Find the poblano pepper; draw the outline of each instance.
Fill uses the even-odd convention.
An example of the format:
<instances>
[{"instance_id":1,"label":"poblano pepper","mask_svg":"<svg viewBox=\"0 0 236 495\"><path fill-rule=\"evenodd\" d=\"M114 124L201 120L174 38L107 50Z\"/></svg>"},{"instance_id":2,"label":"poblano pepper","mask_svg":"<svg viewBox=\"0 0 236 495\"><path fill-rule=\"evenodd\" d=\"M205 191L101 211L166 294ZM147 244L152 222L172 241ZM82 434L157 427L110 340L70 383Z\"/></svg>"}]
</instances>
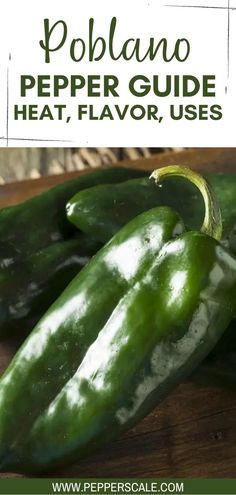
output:
<instances>
[{"instance_id":1,"label":"poblano pepper","mask_svg":"<svg viewBox=\"0 0 236 495\"><path fill-rule=\"evenodd\" d=\"M155 208L137 217L116 234L112 239L91 261L72 282L45 315L13 360L0 383L0 465L2 471L43 471L80 458L132 426L151 410L181 380L193 370L214 346L236 312L236 261L217 240L221 234L221 223L219 210L205 181L195 174L180 168L167 168L156 173L156 179L162 179L173 173L183 175L197 183L205 197L206 211L202 232L184 232L183 224L176 213L167 208Z\"/></svg>"},{"instance_id":2,"label":"poblano pepper","mask_svg":"<svg viewBox=\"0 0 236 495\"><path fill-rule=\"evenodd\" d=\"M165 182L157 189L153 179L142 178L129 180L119 184L114 184L107 188L101 185L83 191L75 195L67 204L67 216L72 223L86 232L105 242L109 240L123 225L140 213L155 206L168 206L173 208L181 215L188 229L196 228L203 213L203 204L193 184L185 181L180 177L174 177ZM230 325L223 338L193 376L195 382L235 387L236 383L236 318ZM236 255L236 174L210 174L205 175L212 187L220 205L223 226L222 243Z\"/></svg>"},{"instance_id":3,"label":"poblano pepper","mask_svg":"<svg viewBox=\"0 0 236 495\"><path fill-rule=\"evenodd\" d=\"M65 206L70 197L80 190L104 183L108 184L114 182L118 182L145 175L144 172L132 169L118 168L114 168L100 169L74 179L66 181L62 184L58 185L43 193L15 206L7 207L0 210L0 269L10 265L17 259L30 255L54 243L70 238L75 230L72 225L68 222L66 217Z\"/></svg>"},{"instance_id":4,"label":"poblano pepper","mask_svg":"<svg viewBox=\"0 0 236 495\"><path fill-rule=\"evenodd\" d=\"M120 228L137 215L148 209L158 206L169 206L178 212L183 219L187 228L192 230L197 228L204 213L203 205L200 197L193 185L189 182L184 181L182 177L174 177L164 183L157 189L153 180L148 178L133 179L117 184L113 184L108 188L102 184L76 194L67 204L67 216L71 223L84 232L91 234L102 242L107 242ZM219 202L222 216L223 230L222 241L236 254L236 174L205 174L207 179L212 187Z\"/></svg>"}]
</instances>

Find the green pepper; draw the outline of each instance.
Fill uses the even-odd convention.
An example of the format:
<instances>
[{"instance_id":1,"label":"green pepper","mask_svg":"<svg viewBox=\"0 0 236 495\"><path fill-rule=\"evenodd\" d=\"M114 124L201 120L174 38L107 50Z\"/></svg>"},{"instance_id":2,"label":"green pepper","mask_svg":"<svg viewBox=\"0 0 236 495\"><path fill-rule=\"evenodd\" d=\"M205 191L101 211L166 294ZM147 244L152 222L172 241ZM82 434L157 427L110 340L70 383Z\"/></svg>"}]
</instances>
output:
<instances>
[{"instance_id":1,"label":"green pepper","mask_svg":"<svg viewBox=\"0 0 236 495\"><path fill-rule=\"evenodd\" d=\"M86 233L91 234L101 241L106 242L124 225L133 218L144 211L157 206L169 206L178 212L183 219L188 229L196 229L204 212L202 203L193 185L178 177L174 177L157 189L153 180L147 178L135 179L118 184L113 184L108 188L102 184L76 194L67 204L67 214L69 221ZM236 174L206 174L207 179L211 185L219 202L222 215L223 229L223 242L236 254Z\"/></svg>"},{"instance_id":2,"label":"green pepper","mask_svg":"<svg viewBox=\"0 0 236 495\"><path fill-rule=\"evenodd\" d=\"M173 173L183 175L196 183L203 193L206 206L205 218L201 232L184 232L183 225L177 214L168 208L155 208L137 217L119 231L76 277L37 325L14 359L0 382L0 466L2 471L44 471L81 457L131 427L144 416L187 375L193 370L214 346L231 320L236 310L236 261L217 240L221 234L221 222L219 210L205 181L192 172L177 167L158 171L156 177L162 179Z\"/></svg>"},{"instance_id":3,"label":"green pepper","mask_svg":"<svg viewBox=\"0 0 236 495\"><path fill-rule=\"evenodd\" d=\"M101 245L90 236L82 236L78 239L77 230L67 220L65 210L66 201L77 191L102 183L118 182L130 178L144 175L144 173L131 169L115 168L97 170L64 183L18 205L0 210L0 339L17 334L21 337L27 334L38 320L85 263L98 248Z\"/></svg>"},{"instance_id":4,"label":"green pepper","mask_svg":"<svg viewBox=\"0 0 236 495\"><path fill-rule=\"evenodd\" d=\"M203 205L192 183L184 181L181 177L174 177L157 189L154 181L145 178L129 180L119 184L112 184L108 189L106 186L100 185L76 194L67 204L67 214L70 221L85 232L93 235L104 242L108 241L123 225L143 211L156 206L168 206L174 208L183 218L188 229L196 228L203 213ZM236 341L235 334L236 318L227 330L217 346L201 364L200 368L193 375L192 379L200 383L234 387L236 383ZM219 174L205 174L211 185L219 201L222 217L223 228L222 243L235 254L236 250L236 174Z\"/></svg>"},{"instance_id":5,"label":"green pepper","mask_svg":"<svg viewBox=\"0 0 236 495\"><path fill-rule=\"evenodd\" d=\"M107 169L100 169L74 179L65 182L52 188L51 189L20 204L2 209L0 211L0 269L12 264L17 259L28 256L54 243L70 238L73 234L75 230L67 220L65 210L65 206L70 197L77 192L83 189L91 187L101 183L107 183L118 182L145 175L144 172L132 169L118 168L111 168Z\"/></svg>"},{"instance_id":6,"label":"green pepper","mask_svg":"<svg viewBox=\"0 0 236 495\"><path fill-rule=\"evenodd\" d=\"M95 339L119 301L136 280L144 275L153 259L165 242L183 230L182 224L177 215L168 209L155 209L146 213L124 227L90 262L71 283L38 324L14 359L0 385L0 458L6 456L19 433L18 419L21 423L19 446L32 428L34 423L76 371L88 349ZM13 417L12 412L17 403L17 422ZM127 256L130 261L127 266Z\"/></svg>"},{"instance_id":7,"label":"green pepper","mask_svg":"<svg viewBox=\"0 0 236 495\"><path fill-rule=\"evenodd\" d=\"M82 233L78 233L74 238L56 243L41 250L2 269L0 273L0 339L11 337L16 334L22 337L26 336L40 318L73 278L99 248L100 244Z\"/></svg>"}]
</instances>

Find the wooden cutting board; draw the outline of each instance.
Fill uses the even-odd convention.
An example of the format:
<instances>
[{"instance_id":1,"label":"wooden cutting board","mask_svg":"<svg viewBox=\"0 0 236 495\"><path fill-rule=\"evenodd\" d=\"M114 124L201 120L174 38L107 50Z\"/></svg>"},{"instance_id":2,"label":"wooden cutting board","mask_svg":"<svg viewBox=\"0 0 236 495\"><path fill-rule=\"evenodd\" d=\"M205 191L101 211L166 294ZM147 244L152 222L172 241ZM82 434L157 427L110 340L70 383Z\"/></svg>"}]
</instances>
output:
<instances>
[{"instance_id":1,"label":"wooden cutting board","mask_svg":"<svg viewBox=\"0 0 236 495\"><path fill-rule=\"evenodd\" d=\"M188 382L182 384L157 408L135 428L96 454L72 466L51 474L57 476L74 477L236 477L236 391L226 390L222 388L201 387ZM236 172L236 149L198 149L184 151L179 153L173 152L162 154L134 162L126 161L119 165L137 167L149 170L168 164L183 164L199 170L229 172ZM11 184L0 187L0 207L16 203L41 192L56 184L81 173L74 173ZM6 368L18 346L17 342L6 342L0 345L0 374ZM4 474L0 477L10 477ZM12 473L10 476L19 476Z\"/></svg>"}]
</instances>

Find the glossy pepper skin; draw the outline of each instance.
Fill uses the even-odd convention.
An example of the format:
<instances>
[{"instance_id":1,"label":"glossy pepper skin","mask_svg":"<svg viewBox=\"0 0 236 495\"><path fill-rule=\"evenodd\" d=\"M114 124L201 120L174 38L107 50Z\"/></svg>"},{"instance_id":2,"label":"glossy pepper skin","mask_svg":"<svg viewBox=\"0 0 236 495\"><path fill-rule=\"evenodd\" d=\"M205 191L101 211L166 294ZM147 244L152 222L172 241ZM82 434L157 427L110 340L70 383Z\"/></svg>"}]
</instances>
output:
<instances>
[{"instance_id":1,"label":"glossy pepper skin","mask_svg":"<svg viewBox=\"0 0 236 495\"><path fill-rule=\"evenodd\" d=\"M41 250L21 260L19 260L0 271L0 339L12 337L13 335L26 336L36 323L79 271L88 262L91 257L99 248L100 244L82 233L78 233L74 238L56 243Z\"/></svg>"},{"instance_id":2,"label":"glossy pepper skin","mask_svg":"<svg viewBox=\"0 0 236 495\"><path fill-rule=\"evenodd\" d=\"M108 184L143 176L144 172L126 168L104 168L65 182L52 188L48 191L43 193L15 206L4 208L0 210L0 268L3 268L13 263L16 259L28 256L54 243L70 238L75 230L71 224L67 221L65 210L65 206L70 197L80 190L104 183Z\"/></svg>"},{"instance_id":3,"label":"glossy pepper skin","mask_svg":"<svg viewBox=\"0 0 236 495\"><path fill-rule=\"evenodd\" d=\"M19 455L23 460L25 468L47 469L81 457L114 438L134 425L147 414L187 375L196 367L214 345L231 318L233 305L228 309L233 274L235 295L235 274L236 266L232 267L226 252L210 241L197 234L191 237L188 233L179 240L166 245L155 265L149 271L144 279L126 293L86 354L80 367L35 423ZM176 268L176 261L181 272L186 278L181 287L178 282L173 281L173 267ZM224 270L225 278L224 282L211 272ZM160 276L164 288L160 292L158 281ZM209 291L215 300L209 300ZM178 277L178 270L174 276ZM206 248L208 255L206 261Z\"/></svg>"},{"instance_id":4,"label":"glossy pepper skin","mask_svg":"<svg viewBox=\"0 0 236 495\"><path fill-rule=\"evenodd\" d=\"M196 228L199 224L204 208L202 200L194 185L178 177L174 177L163 183L160 188L156 187L154 180L145 178L126 181L121 184L114 184L107 188L101 185L78 193L70 200L67 206L68 219L76 226L93 235L104 242L108 240L120 227L145 209L160 205L170 206L179 212L184 221L187 228ZM236 386L236 339L235 335L236 323L236 318L230 325L223 337L192 377L194 381L203 384L220 385L232 387ZM220 174L205 174L212 187L220 204L223 227L222 243L236 255L236 174Z\"/></svg>"},{"instance_id":5,"label":"glossy pepper skin","mask_svg":"<svg viewBox=\"0 0 236 495\"><path fill-rule=\"evenodd\" d=\"M37 326L17 355L0 383L0 461L2 470L31 471L44 471L76 459L88 453L132 426L151 410L181 380L193 370L217 342L236 310L236 260L214 239L203 233L194 232L182 233L183 227L177 215L169 209L157 208L144 213L125 226L91 261L74 280ZM209 224L217 217L217 210L211 207L205 217L202 229L218 237L220 230ZM13 413L17 406L17 420Z\"/></svg>"},{"instance_id":6,"label":"glossy pepper skin","mask_svg":"<svg viewBox=\"0 0 236 495\"><path fill-rule=\"evenodd\" d=\"M47 460L44 466L38 465L37 460L27 466L28 462L21 451L24 443L38 420L78 369L84 357L120 301L132 286L144 276L153 260L166 242L183 231L183 225L177 214L168 209L158 209L147 211L128 224L105 246L98 252L90 262L74 279L37 325L16 355L0 383L0 464L2 470L28 470L47 469ZM17 417L13 412L17 409Z\"/></svg>"},{"instance_id":7,"label":"glossy pepper skin","mask_svg":"<svg viewBox=\"0 0 236 495\"><path fill-rule=\"evenodd\" d=\"M49 404L38 414L30 428L23 427L14 439L10 448L6 449L2 456L4 471L4 460L6 469L37 471L46 470L76 459L91 452L96 448L132 426L150 411L180 381L193 370L213 347L232 317L232 313L235 309L236 283L236 261L215 241L202 234L194 233L186 233L178 239L165 244L153 264L142 279L131 287L119 301L109 318L94 341L85 354L80 366L74 374L55 395ZM9 429L9 407L11 408L12 395L8 396L9 402L4 402L4 386L8 395L7 386L12 378L8 373L2 381L1 395L2 399L1 408L8 416L7 424L1 419L1 428ZM3 450L5 433L1 433L1 444ZM14 416L14 427L18 422ZM8 411L3 407L8 403Z\"/></svg>"},{"instance_id":8,"label":"glossy pepper skin","mask_svg":"<svg viewBox=\"0 0 236 495\"><path fill-rule=\"evenodd\" d=\"M157 188L153 179L146 178L134 179L118 184L113 184L108 188L102 185L77 193L67 204L67 216L71 223L86 232L93 235L102 242L107 242L123 225L142 212L157 206L169 206L179 213L189 230L197 229L204 212L203 202L194 185L178 177L170 179ZM206 174L206 178L211 185L218 200L222 215L223 229L223 242L232 252L236 254L236 174Z\"/></svg>"}]
</instances>

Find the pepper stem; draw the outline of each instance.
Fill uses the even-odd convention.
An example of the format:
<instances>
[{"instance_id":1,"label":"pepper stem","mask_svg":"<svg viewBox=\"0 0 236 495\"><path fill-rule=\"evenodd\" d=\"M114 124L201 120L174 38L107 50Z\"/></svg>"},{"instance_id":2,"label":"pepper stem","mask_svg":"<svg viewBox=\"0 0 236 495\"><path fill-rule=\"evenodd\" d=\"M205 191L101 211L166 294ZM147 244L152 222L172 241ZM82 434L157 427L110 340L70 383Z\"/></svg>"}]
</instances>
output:
<instances>
[{"instance_id":1,"label":"pepper stem","mask_svg":"<svg viewBox=\"0 0 236 495\"><path fill-rule=\"evenodd\" d=\"M178 165L164 167L156 170L151 174L150 178L155 178L153 179L158 183L171 176L177 176L182 177L188 180L194 184L199 190L202 195L204 201L205 207L205 215L204 220L202 226L200 230L204 233L216 239L216 240L220 240L222 235L222 225L221 212L217 200L213 191L209 183L202 176L188 168Z\"/></svg>"}]
</instances>

